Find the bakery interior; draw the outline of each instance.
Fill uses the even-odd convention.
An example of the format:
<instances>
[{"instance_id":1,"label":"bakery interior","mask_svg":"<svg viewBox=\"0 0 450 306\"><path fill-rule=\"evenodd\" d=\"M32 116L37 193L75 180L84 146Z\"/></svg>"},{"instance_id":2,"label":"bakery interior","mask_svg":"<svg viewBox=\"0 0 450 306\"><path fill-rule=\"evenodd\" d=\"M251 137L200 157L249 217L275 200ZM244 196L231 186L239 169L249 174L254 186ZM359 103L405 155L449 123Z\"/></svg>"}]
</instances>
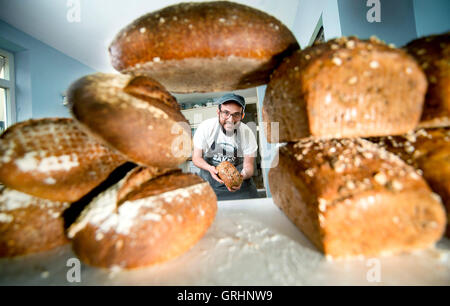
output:
<instances>
[{"instance_id":1,"label":"bakery interior","mask_svg":"<svg viewBox=\"0 0 450 306\"><path fill-rule=\"evenodd\" d=\"M70 242L47 250L18 256L0 256L0 285L261 285L265 286L296 285L450 285L450 233L441 232L439 236L425 246L392 255L382 252L374 255L335 259L325 254L284 212L274 201L289 201L289 194L272 196L284 190L271 188L269 173L279 150L287 142L269 143L264 126L263 110L268 83L256 86L225 91L196 92L184 93L167 91L176 99L181 114L186 118L192 136L202 121L217 117L218 98L231 92L244 96L246 103L244 122L252 127L258 144L253 176L259 197L243 200L219 201L201 235L186 249L172 258L129 270L116 263L100 268L85 254L78 257ZM49 118L72 118L69 87L79 78L97 73L120 74L111 64L110 45L120 31L141 16L180 3L172 0L147 1L143 0L37 0L0 0L0 132L26 120ZM266 13L280 21L294 36L301 50L341 37L355 36L365 41L375 36L392 49L402 48L417 38L446 33L446 45L450 28L450 2L446 0L367 0L286 0L280 1L260 0L238 0L232 1ZM1 223L11 222L6 206L13 200L0 197L0 234L6 227ZM183 174L199 174L190 155L177 165ZM73 263L74 269L81 265L81 273L73 272L74 278L68 276ZM128 122L117 120L113 125L125 129ZM449 46L443 64L450 66ZM440 125L448 131L444 140L449 144L449 125ZM0 151L6 155L7 147L1 142ZM449 182L441 182L444 188L450 189ZM450 165L449 149L444 157ZM374 179L384 181L384 177L379 176ZM284 179L283 174L278 174L277 178Z\"/></svg>"}]
</instances>

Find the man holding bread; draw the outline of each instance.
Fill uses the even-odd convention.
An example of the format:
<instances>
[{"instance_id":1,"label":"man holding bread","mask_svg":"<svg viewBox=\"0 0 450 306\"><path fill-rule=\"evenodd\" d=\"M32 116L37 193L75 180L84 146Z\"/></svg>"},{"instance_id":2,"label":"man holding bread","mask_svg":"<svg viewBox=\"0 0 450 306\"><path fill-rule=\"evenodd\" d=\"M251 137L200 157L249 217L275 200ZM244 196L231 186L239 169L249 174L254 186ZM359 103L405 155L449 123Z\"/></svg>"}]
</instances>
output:
<instances>
[{"instance_id":1,"label":"man holding bread","mask_svg":"<svg viewBox=\"0 0 450 306\"><path fill-rule=\"evenodd\" d=\"M217 112L218 118L214 118L208 119L202 122L197 129L193 139L194 149L192 160L195 165L200 168L200 176L208 182L216 193L219 201L224 200L228 200L252 198L258 197L256 187L252 179L254 171L254 162L257 152L257 144L256 139L251 129L245 124L240 121L244 118L245 104L245 100L242 96L230 93L219 98ZM219 177L216 167L223 161L227 161L234 165L239 172L243 179L241 185L228 188Z\"/></svg>"}]
</instances>

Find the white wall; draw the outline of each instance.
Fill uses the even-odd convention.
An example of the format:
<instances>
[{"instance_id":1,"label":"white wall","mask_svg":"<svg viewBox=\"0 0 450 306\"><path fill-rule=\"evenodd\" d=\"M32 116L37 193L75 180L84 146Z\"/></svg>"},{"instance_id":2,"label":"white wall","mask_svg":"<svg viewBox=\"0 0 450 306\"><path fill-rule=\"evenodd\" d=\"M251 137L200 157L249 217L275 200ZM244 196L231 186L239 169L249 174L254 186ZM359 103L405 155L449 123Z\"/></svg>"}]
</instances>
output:
<instances>
[{"instance_id":1,"label":"white wall","mask_svg":"<svg viewBox=\"0 0 450 306\"><path fill-rule=\"evenodd\" d=\"M282 1L254 1L262 5L264 4L264 8L260 8L269 13L273 10L273 15L285 23L295 36L302 49L308 46L312 37L314 37L318 29L317 26L321 17L324 28L325 40L341 36L341 32L337 0L296 0ZM268 183L268 173L273 162L277 155L277 145L267 143L262 123L262 116L261 109L262 109L266 86L261 86L257 88L258 98L258 114L260 130L260 152L262 159L262 167L265 186L268 197L272 197ZM246 3L249 4L249 1L241 1Z\"/></svg>"},{"instance_id":2,"label":"white wall","mask_svg":"<svg viewBox=\"0 0 450 306\"><path fill-rule=\"evenodd\" d=\"M433 34L437 34L450 31L450 0L413 0L414 7L414 11L416 23L416 28L417 36L420 37L429 35Z\"/></svg>"},{"instance_id":3,"label":"white wall","mask_svg":"<svg viewBox=\"0 0 450 306\"><path fill-rule=\"evenodd\" d=\"M341 31L338 8L337 0L299 0L299 6L298 4L296 15L293 26L291 29L298 41L302 49L307 47L317 30L317 25L320 18L322 15L322 21L324 28L325 39L327 40L341 36Z\"/></svg>"}]
</instances>

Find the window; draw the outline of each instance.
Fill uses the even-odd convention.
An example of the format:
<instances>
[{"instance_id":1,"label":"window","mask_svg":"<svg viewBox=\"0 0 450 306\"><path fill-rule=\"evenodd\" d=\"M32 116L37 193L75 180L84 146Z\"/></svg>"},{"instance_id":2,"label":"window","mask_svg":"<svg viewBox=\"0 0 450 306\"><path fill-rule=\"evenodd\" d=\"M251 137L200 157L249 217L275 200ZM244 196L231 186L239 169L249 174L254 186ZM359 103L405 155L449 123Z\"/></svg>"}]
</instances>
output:
<instances>
[{"instance_id":1,"label":"window","mask_svg":"<svg viewBox=\"0 0 450 306\"><path fill-rule=\"evenodd\" d=\"M316 26L314 32L313 32L308 45L309 46L313 45L314 43L318 43L325 42L324 27L323 25L322 14L321 14L316 24Z\"/></svg>"},{"instance_id":2,"label":"window","mask_svg":"<svg viewBox=\"0 0 450 306\"><path fill-rule=\"evenodd\" d=\"M15 99L14 68L14 59L13 54L1 49L0 50L0 133L15 122Z\"/></svg>"}]
</instances>

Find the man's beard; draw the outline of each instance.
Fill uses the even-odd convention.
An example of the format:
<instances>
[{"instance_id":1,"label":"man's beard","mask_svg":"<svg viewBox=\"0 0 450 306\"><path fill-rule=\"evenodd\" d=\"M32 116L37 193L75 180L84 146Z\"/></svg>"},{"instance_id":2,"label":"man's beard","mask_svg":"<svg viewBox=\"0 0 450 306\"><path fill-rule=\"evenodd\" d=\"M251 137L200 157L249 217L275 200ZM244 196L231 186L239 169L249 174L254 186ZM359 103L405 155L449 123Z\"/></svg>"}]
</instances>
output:
<instances>
[{"instance_id":1,"label":"man's beard","mask_svg":"<svg viewBox=\"0 0 450 306\"><path fill-rule=\"evenodd\" d=\"M239 127L240 122L235 123L235 124L227 122L224 122L221 126L223 133L228 136L232 136L237 128ZM229 127L225 128L225 126L226 125Z\"/></svg>"}]
</instances>

